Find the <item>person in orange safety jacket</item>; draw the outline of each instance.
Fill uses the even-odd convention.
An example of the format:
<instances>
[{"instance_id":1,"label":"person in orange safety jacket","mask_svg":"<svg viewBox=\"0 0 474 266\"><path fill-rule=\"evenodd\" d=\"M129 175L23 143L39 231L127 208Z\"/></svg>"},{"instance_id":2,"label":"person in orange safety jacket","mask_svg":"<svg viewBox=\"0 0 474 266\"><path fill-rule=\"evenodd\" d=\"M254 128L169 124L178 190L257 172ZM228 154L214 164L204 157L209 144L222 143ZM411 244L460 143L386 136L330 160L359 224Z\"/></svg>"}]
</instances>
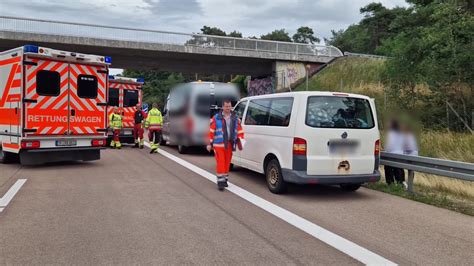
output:
<instances>
[{"instance_id":1,"label":"person in orange safety jacket","mask_svg":"<svg viewBox=\"0 0 474 266\"><path fill-rule=\"evenodd\" d=\"M209 152L213 149L216 162L216 167L217 185L219 190L223 190L227 186L228 176L232 156L232 152L236 150L236 146L241 150L243 145L244 133L240 121L236 114L232 110L232 104L230 100L224 100L222 104L222 111L215 115L211 120L209 135L209 140L210 144L206 147Z\"/></svg>"}]
</instances>

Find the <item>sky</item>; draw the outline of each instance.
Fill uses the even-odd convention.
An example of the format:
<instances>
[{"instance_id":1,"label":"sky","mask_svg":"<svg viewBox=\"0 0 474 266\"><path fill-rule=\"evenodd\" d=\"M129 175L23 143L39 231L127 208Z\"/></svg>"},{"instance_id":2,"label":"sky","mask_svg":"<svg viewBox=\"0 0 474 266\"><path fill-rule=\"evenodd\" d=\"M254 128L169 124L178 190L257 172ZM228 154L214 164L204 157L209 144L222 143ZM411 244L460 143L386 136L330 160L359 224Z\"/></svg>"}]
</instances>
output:
<instances>
[{"instance_id":1,"label":"sky","mask_svg":"<svg viewBox=\"0 0 474 266\"><path fill-rule=\"evenodd\" d=\"M331 30L343 29L351 24L356 23L362 18L359 9L369 3L376 1L388 7L403 6L407 5L404 0L240 0L73 0L0 0L0 15L95 24L159 30L188 33L198 33L203 25L218 27L229 33L234 30L241 32L244 36L259 36L277 29L285 29L292 35L299 26L310 26L321 40L331 36Z\"/></svg>"}]
</instances>

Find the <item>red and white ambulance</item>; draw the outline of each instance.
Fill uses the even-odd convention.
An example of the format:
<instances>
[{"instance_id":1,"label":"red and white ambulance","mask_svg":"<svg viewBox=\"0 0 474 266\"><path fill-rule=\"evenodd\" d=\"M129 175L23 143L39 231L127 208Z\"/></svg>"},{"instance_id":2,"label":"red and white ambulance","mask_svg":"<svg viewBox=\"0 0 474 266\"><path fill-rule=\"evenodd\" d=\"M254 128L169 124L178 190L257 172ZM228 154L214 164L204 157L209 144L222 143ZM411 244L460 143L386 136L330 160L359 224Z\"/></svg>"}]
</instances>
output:
<instances>
[{"instance_id":1,"label":"red and white ambulance","mask_svg":"<svg viewBox=\"0 0 474 266\"><path fill-rule=\"evenodd\" d=\"M112 59L108 57L69 52L31 45L21 47L0 53L0 162L9 162L19 157L21 164L41 164L46 162L80 160L88 161L100 159L100 150L105 146L107 122L106 115L108 76L108 67Z\"/></svg>"},{"instance_id":2,"label":"red and white ambulance","mask_svg":"<svg viewBox=\"0 0 474 266\"><path fill-rule=\"evenodd\" d=\"M134 143L133 133L134 123L134 115L137 105L142 105L142 87L144 83L144 80L140 78L130 78L118 76L109 76L109 89L108 93L109 97L108 106L108 116L113 113L113 110L116 106L119 110L119 112L122 116L122 129L120 135L120 141L124 143ZM109 140L111 140L113 135L111 131L109 131Z\"/></svg>"}]
</instances>

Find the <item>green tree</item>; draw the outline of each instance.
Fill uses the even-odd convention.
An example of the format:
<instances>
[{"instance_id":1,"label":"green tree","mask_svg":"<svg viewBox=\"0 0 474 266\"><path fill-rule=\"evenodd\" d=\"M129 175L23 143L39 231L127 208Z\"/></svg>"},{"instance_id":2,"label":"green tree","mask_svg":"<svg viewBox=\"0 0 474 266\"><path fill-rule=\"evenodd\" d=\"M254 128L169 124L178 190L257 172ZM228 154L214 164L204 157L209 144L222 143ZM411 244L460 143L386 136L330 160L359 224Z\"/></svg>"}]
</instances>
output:
<instances>
[{"instance_id":1,"label":"green tree","mask_svg":"<svg viewBox=\"0 0 474 266\"><path fill-rule=\"evenodd\" d=\"M320 41L320 39L315 36L314 35L314 30L309 27L303 26L299 28L298 28L296 33L293 36L293 41L297 43L303 43L310 44L319 43Z\"/></svg>"},{"instance_id":2,"label":"green tree","mask_svg":"<svg viewBox=\"0 0 474 266\"><path fill-rule=\"evenodd\" d=\"M215 27L203 26L201 29L201 33L207 35L223 36L227 36L226 35L225 31L224 31L219 28Z\"/></svg>"},{"instance_id":3,"label":"green tree","mask_svg":"<svg viewBox=\"0 0 474 266\"><path fill-rule=\"evenodd\" d=\"M231 32L226 36L237 38L241 38L243 37L241 32L235 31L235 30Z\"/></svg>"},{"instance_id":4,"label":"green tree","mask_svg":"<svg viewBox=\"0 0 474 266\"><path fill-rule=\"evenodd\" d=\"M287 42L292 42L292 40L290 37L288 31L287 33L285 29L278 29L280 30L275 30L271 32L264 35L261 35L261 39L265 40L269 40Z\"/></svg>"}]
</instances>

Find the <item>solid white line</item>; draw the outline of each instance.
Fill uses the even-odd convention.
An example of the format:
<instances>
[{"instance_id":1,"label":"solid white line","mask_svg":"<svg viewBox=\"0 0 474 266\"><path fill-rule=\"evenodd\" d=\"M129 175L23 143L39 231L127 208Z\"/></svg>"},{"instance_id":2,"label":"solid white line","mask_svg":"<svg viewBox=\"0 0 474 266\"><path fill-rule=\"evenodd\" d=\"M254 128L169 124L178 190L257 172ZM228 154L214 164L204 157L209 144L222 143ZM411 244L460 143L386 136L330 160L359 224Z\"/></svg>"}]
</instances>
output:
<instances>
[{"instance_id":1,"label":"solid white line","mask_svg":"<svg viewBox=\"0 0 474 266\"><path fill-rule=\"evenodd\" d=\"M4 208L2 207L0 207L0 213L3 212Z\"/></svg>"},{"instance_id":2,"label":"solid white line","mask_svg":"<svg viewBox=\"0 0 474 266\"><path fill-rule=\"evenodd\" d=\"M307 233L325 243L359 261L367 265L397 265L397 264L356 244L333 233L297 215L266 200L231 183L229 184L228 190L241 198L270 213L286 222ZM202 176L212 182L216 184L216 176L172 154L161 149L159 149L159 153L192 171ZM149 143L145 143L146 147L150 147Z\"/></svg>"},{"instance_id":3,"label":"solid white line","mask_svg":"<svg viewBox=\"0 0 474 266\"><path fill-rule=\"evenodd\" d=\"M0 197L0 207L6 207L10 202L26 181L26 179L18 179L15 183L6 193L1 199Z\"/></svg>"}]
</instances>

